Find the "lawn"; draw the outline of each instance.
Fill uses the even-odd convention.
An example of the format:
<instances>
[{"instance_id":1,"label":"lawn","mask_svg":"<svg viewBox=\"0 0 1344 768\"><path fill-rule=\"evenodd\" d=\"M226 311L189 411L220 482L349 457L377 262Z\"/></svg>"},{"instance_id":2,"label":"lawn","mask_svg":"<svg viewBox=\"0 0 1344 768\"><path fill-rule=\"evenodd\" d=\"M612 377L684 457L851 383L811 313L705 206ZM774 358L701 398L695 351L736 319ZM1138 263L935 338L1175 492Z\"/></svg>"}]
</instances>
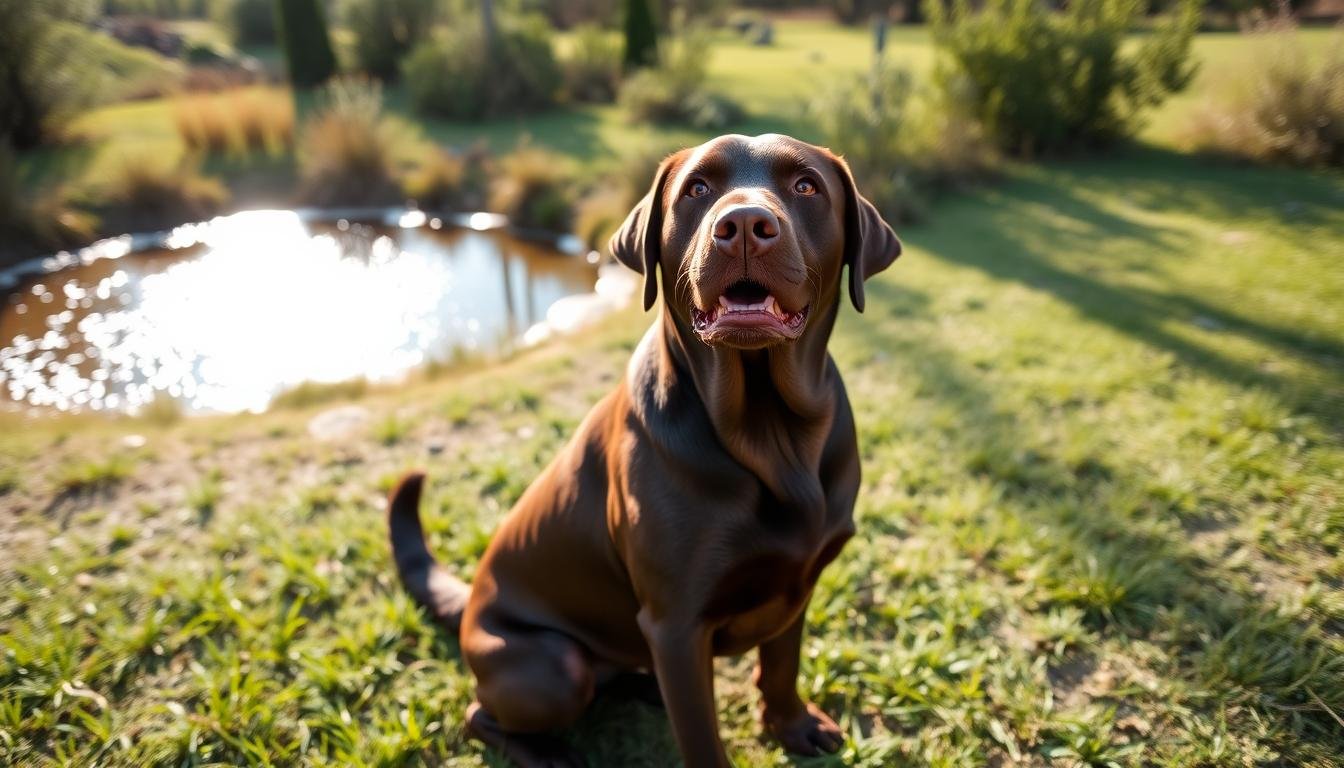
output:
<instances>
[{"instance_id":1,"label":"lawn","mask_svg":"<svg viewBox=\"0 0 1344 768\"><path fill-rule=\"evenodd\" d=\"M809 611L801 688L838 718L850 737L841 756L798 765L1344 765L1344 226L1344 177L1203 162L1158 144L1103 157L1010 168L1000 184L943 199L925 225L902 228L907 254L870 284L866 314L844 310L832 346L855 407L865 472L856 537L822 577ZM428 374L405 386L248 417L0 420L0 763L19 765L374 764L501 765L462 735L459 718L472 692L455 640L431 624L398 588L382 530L380 497L401 470L426 467L431 480L424 511L433 549L468 578L496 523L599 396L615 384L647 318L630 309L595 332L548 345L490 369ZM678 764L664 713L643 704L601 699L571 735L594 767ZM739 765L791 765L791 759L758 736L749 657L720 663L717 692L725 740ZM612 112L594 108L531 126L538 142L569 120L593 120L586 158L607 152L626 130ZM809 60L741 47L718 51L718 82L765 106L788 95L726 78L730 62ZM835 66L862 66L857 33L831 31ZM112 108L102 114L149 124L154 103ZM313 423L345 428L316 438Z\"/></svg>"},{"instance_id":2,"label":"lawn","mask_svg":"<svg viewBox=\"0 0 1344 768\"><path fill-rule=\"evenodd\" d=\"M746 133L785 132L810 140L819 139L804 114L810 99L832 87L836 79L865 71L872 63L872 38L867 28L846 28L815 20L779 20L774 46L756 47L727 32L718 32L708 56L712 87L731 95L747 109L747 119L730 129ZM482 141L495 152L508 152L525 140L564 154L585 168L600 166L622 152L640 147L698 143L709 135L688 129L630 124L617 106L572 106L541 115L463 124L414 116L403 88L387 87L386 100L402 135L402 162L412 166L435 143L464 147ZM175 107L172 99L156 99L105 106L85 114L71 128L87 142L35 157L28 175L44 181L67 180L77 187L95 184L126 161L177 164L186 152L175 129ZM1166 146L1177 145L1188 117L1208 95L1235 78L1254 57L1256 48L1243 34L1207 33L1198 36L1193 50L1202 67L1194 85L1155 116L1142 136L1147 141ZM281 162L291 173L276 175L276 162L220 162L206 170L222 175L241 191L255 193L260 178L267 204L283 198L276 190L292 186L292 163ZM924 27L894 27L888 35L885 62L926 74L933 65L933 50ZM1300 31L1301 44L1315 51L1337 43L1338 32L1320 27Z\"/></svg>"}]
</instances>

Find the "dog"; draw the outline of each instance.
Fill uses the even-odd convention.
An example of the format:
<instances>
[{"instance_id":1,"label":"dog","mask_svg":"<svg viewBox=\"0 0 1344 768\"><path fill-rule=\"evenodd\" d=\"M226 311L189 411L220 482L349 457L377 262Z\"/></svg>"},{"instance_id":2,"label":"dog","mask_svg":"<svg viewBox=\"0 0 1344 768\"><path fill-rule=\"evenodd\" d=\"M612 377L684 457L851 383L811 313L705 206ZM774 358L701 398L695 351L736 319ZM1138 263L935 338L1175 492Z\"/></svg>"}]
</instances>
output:
<instances>
[{"instance_id":1,"label":"dog","mask_svg":"<svg viewBox=\"0 0 1344 768\"><path fill-rule=\"evenodd\" d=\"M855 310L864 310L864 283L900 256L901 242L873 205L858 193L847 163L826 149L774 134L723 136L669 156L609 244L614 257L643 276L643 306L648 312L662 291L662 310L633 353L622 382L587 414L573 438L521 497L494 535L469 586L439 565L427 549L417 509L424 475L412 472L389 495L390 543L401 580L413 597L460 639L462 655L477 681L476 699L466 714L467 731L523 767L579 764L555 733L576 721L601 685L632 674L652 673L685 766L730 766L718 731L712 658L759 649L754 681L760 692L762 726L790 752L811 755L839 750L844 736L831 717L798 695L797 680L806 606L819 574L851 537L860 469L854 420L842 379L826 347L842 303L842 280Z\"/></svg>"}]
</instances>

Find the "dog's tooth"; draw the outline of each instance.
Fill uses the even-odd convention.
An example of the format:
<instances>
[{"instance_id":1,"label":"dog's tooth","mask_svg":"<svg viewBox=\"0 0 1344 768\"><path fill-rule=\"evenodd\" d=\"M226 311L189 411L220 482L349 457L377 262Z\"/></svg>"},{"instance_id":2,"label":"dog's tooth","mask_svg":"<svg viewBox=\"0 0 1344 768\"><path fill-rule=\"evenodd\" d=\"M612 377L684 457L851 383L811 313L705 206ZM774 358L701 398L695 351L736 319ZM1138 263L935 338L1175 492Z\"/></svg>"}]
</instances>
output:
<instances>
[{"instance_id":1,"label":"dog's tooth","mask_svg":"<svg viewBox=\"0 0 1344 768\"><path fill-rule=\"evenodd\" d=\"M720 305L725 308L730 308L730 304L726 297L721 295L718 300Z\"/></svg>"}]
</instances>

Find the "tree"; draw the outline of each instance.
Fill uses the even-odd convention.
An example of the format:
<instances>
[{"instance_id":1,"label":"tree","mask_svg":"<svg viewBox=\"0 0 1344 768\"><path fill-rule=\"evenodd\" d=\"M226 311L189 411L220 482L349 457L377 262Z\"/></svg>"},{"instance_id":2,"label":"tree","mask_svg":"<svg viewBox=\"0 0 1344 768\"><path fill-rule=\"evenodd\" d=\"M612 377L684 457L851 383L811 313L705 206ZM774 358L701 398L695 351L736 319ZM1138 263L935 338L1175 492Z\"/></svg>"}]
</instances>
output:
<instances>
[{"instance_id":1,"label":"tree","mask_svg":"<svg viewBox=\"0 0 1344 768\"><path fill-rule=\"evenodd\" d=\"M627 70L657 64L657 40L658 34L653 12L649 6L650 0L625 0L624 32L625 37L624 63Z\"/></svg>"},{"instance_id":2,"label":"tree","mask_svg":"<svg viewBox=\"0 0 1344 768\"><path fill-rule=\"evenodd\" d=\"M387 80L397 78L402 60L415 46L428 37L439 15L438 0L352 0L346 7L347 26L355 35L354 53L361 69L370 75Z\"/></svg>"},{"instance_id":3,"label":"tree","mask_svg":"<svg viewBox=\"0 0 1344 768\"><path fill-rule=\"evenodd\" d=\"M320 0L278 0L279 31L287 59L291 83L298 88L310 88L321 84L335 74L336 64L330 41L326 20Z\"/></svg>"},{"instance_id":4,"label":"tree","mask_svg":"<svg viewBox=\"0 0 1344 768\"><path fill-rule=\"evenodd\" d=\"M55 120L84 104L95 94L89 92L90 78L82 76L85 69L78 56L73 56L59 44L63 28L67 33L74 23L86 19L91 5L81 0L0 0L0 144L9 143L16 149L32 148L46 139Z\"/></svg>"}]
</instances>

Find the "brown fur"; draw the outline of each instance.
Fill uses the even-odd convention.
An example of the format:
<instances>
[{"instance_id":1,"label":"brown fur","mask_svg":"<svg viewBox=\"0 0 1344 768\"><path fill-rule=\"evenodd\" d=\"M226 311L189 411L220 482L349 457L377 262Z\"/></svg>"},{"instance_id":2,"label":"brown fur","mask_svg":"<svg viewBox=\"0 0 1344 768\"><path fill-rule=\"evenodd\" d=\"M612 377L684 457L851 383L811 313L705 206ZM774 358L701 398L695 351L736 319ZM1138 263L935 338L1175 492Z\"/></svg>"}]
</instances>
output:
<instances>
[{"instance_id":1,"label":"brown fur","mask_svg":"<svg viewBox=\"0 0 1344 768\"><path fill-rule=\"evenodd\" d=\"M624 671L653 671L686 766L728 766L716 721L712 658L758 648L763 725L791 751L808 755L838 749L844 739L831 718L799 697L796 685L804 610L818 575L854 532L852 509L861 478L854 423L842 380L825 348L841 303L842 268L848 267L850 301L862 311L864 281L899 256L900 242L858 191L844 162L827 151L783 136L758 137L726 136L670 156L611 244L616 257L645 276L644 307L652 307L661 283L662 311L634 353L622 384L595 406L566 447L526 491L493 538L470 588L436 565L425 546L417 512L422 476L410 475L392 495L388 520L399 573L410 592L460 638L464 658L477 680L477 701L468 713L468 729L521 765L572 765L572 758L549 732L570 725L584 711L598 685ZM696 330L694 310L706 311L740 279L756 281L788 312L807 311L802 331L727 327ZM775 223L753 229L756 216Z\"/></svg>"}]
</instances>

